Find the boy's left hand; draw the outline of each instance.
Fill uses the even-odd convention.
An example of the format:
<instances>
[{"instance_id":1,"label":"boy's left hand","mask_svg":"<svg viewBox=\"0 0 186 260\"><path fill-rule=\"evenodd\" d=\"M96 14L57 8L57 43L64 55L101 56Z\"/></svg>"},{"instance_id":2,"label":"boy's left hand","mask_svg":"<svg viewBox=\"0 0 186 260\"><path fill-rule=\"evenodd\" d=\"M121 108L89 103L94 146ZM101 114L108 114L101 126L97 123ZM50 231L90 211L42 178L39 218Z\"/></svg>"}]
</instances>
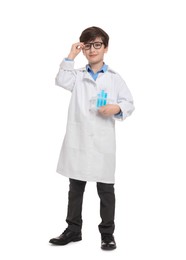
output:
<instances>
[{"instance_id":1,"label":"boy's left hand","mask_svg":"<svg viewBox=\"0 0 186 260\"><path fill-rule=\"evenodd\" d=\"M100 107L98 111L101 115L106 116L111 116L116 114L120 112L121 110L119 106L115 104L107 104L107 105Z\"/></svg>"}]
</instances>

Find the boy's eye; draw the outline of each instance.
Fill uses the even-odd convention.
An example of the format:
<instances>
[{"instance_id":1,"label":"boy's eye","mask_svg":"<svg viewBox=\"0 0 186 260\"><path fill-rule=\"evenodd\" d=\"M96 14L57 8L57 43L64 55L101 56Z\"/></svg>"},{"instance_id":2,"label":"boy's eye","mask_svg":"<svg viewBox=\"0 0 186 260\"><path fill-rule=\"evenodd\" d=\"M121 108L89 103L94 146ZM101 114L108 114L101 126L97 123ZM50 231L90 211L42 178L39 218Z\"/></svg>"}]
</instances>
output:
<instances>
[{"instance_id":1,"label":"boy's eye","mask_svg":"<svg viewBox=\"0 0 186 260\"><path fill-rule=\"evenodd\" d=\"M102 44L102 43L95 42L94 44L94 48L101 48Z\"/></svg>"},{"instance_id":2,"label":"boy's eye","mask_svg":"<svg viewBox=\"0 0 186 260\"><path fill-rule=\"evenodd\" d=\"M91 48L91 44L85 44L84 47L86 50L90 49Z\"/></svg>"}]
</instances>

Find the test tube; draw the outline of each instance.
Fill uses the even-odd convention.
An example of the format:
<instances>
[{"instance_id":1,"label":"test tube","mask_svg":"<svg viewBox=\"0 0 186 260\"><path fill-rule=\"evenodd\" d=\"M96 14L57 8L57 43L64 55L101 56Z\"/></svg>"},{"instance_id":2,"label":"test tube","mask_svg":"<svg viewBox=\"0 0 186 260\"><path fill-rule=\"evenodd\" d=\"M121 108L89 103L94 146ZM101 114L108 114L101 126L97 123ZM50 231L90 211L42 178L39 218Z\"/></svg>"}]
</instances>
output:
<instances>
[{"instance_id":1,"label":"test tube","mask_svg":"<svg viewBox=\"0 0 186 260\"><path fill-rule=\"evenodd\" d=\"M100 106L100 93L98 93L97 96L97 108L101 107Z\"/></svg>"},{"instance_id":2,"label":"test tube","mask_svg":"<svg viewBox=\"0 0 186 260\"><path fill-rule=\"evenodd\" d=\"M100 106L103 106L104 100L104 90L102 90L101 93Z\"/></svg>"},{"instance_id":3,"label":"test tube","mask_svg":"<svg viewBox=\"0 0 186 260\"><path fill-rule=\"evenodd\" d=\"M107 103L107 93L104 93L104 98L103 105L106 105Z\"/></svg>"}]
</instances>

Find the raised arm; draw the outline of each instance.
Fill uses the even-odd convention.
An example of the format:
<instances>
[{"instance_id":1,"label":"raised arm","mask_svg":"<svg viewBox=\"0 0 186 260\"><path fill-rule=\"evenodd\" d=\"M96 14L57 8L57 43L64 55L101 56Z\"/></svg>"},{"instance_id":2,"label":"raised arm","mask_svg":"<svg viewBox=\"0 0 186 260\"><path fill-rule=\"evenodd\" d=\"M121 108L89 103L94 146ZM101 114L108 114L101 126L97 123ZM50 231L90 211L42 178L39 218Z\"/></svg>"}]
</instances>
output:
<instances>
[{"instance_id":1,"label":"raised arm","mask_svg":"<svg viewBox=\"0 0 186 260\"><path fill-rule=\"evenodd\" d=\"M76 72L74 68L74 60L76 57L81 51L83 47L83 43L79 42L78 43L74 43L72 46L68 56L61 62L59 70L57 75L55 79L55 84L66 89L70 91L72 91L74 87L76 79Z\"/></svg>"}]
</instances>

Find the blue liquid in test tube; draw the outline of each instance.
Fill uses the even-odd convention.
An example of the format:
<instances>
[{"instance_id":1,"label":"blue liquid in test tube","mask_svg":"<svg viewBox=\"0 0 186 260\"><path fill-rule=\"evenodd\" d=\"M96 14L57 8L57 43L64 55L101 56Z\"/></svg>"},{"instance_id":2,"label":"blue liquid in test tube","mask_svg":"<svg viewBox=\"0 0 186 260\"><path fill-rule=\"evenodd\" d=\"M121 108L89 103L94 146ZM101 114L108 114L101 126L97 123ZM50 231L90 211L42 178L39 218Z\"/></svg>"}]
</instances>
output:
<instances>
[{"instance_id":1,"label":"blue liquid in test tube","mask_svg":"<svg viewBox=\"0 0 186 260\"><path fill-rule=\"evenodd\" d=\"M101 92L101 101L100 106L103 106L104 104L104 94L105 96L104 91L103 89Z\"/></svg>"},{"instance_id":2,"label":"blue liquid in test tube","mask_svg":"<svg viewBox=\"0 0 186 260\"><path fill-rule=\"evenodd\" d=\"M106 105L107 103L107 93L104 93L104 98L103 105Z\"/></svg>"},{"instance_id":3,"label":"blue liquid in test tube","mask_svg":"<svg viewBox=\"0 0 186 260\"><path fill-rule=\"evenodd\" d=\"M100 94L98 94L97 97L97 108L101 107L100 106Z\"/></svg>"},{"instance_id":4,"label":"blue liquid in test tube","mask_svg":"<svg viewBox=\"0 0 186 260\"><path fill-rule=\"evenodd\" d=\"M97 108L98 108L107 104L107 93L103 92L105 91L103 89L102 92L101 90L99 94L98 92L97 99L97 105L96 103Z\"/></svg>"}]
</instances>

